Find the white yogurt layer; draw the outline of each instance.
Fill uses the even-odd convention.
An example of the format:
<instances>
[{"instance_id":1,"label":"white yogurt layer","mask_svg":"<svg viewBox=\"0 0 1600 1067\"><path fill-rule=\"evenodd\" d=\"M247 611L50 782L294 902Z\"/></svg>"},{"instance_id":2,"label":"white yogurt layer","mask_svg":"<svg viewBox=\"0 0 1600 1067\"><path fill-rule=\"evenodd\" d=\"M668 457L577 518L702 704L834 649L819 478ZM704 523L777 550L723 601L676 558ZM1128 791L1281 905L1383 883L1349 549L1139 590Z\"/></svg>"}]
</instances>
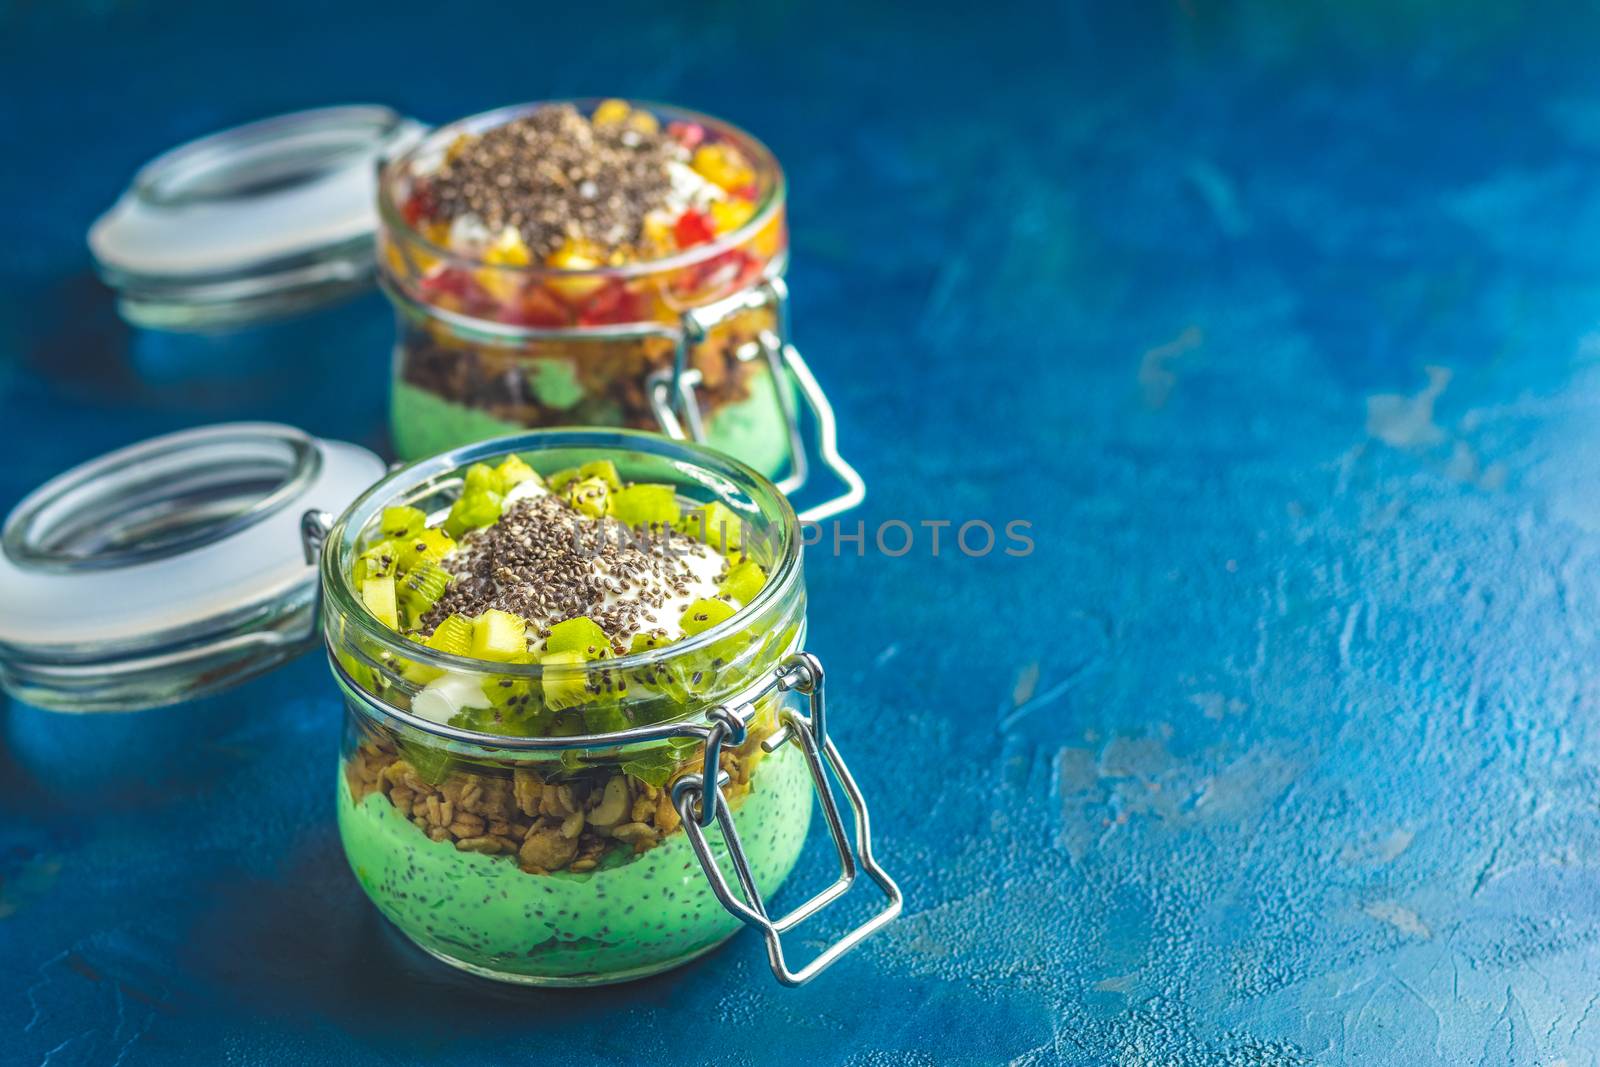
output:
<instances>
[{"instance_id":1,"label":"white yogurt layer","mask_svg":"<svg viewBox=\"0 0 1600 1067\"><path fill-rule=\"evenodd\" d=\"M533 478L528 478L509 489L503 499L503 507L509 507L518 501L550 495L549 490L539 481Z\"/></svg>"}]
</instances>

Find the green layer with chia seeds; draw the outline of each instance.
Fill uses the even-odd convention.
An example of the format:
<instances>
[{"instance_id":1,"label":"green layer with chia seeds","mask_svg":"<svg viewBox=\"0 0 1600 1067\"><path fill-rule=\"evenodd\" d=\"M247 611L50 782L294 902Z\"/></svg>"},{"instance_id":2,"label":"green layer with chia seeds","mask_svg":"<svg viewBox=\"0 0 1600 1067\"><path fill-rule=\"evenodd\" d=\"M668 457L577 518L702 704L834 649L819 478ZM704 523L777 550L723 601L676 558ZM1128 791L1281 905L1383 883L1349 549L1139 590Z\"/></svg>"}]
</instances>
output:
<instances>
[{"instance_id":1,"label":"green layer with chia seeds","mask_svg":"<svg viewBox=\"0 0 1600 1067\"><path fill-rule=\"evenodd\" d=\"M559 984L622 980L665 969L710 949L737 930L739 922L716 901L685 835L678 831L640 853L616 839L587 866L531 878L515 865L436 824L427 830L429 804L405 786L410 776L369 743L352 760L339 791L339 823L347 857L360 883L383 913L426 949L452 963L498 977ZM793 867L807 834L811 810L809 778L802 753L785 745L761 762L762 772L752 783L748 769L736 768L731 805L744 851L763 895L773 892ZM467 804L479 812L443 812L445 794L463 798L459 787L428 791L434 817L446 813L475 831L484 813L526 820L546 803L543 786L534 791L528 771L476 779L477 794L466 793ZM714 852L727 866L719 829L707 833ZM633 782L640 804L655 804L664 794L651 798Z\"/></svg>"}]
</instances>

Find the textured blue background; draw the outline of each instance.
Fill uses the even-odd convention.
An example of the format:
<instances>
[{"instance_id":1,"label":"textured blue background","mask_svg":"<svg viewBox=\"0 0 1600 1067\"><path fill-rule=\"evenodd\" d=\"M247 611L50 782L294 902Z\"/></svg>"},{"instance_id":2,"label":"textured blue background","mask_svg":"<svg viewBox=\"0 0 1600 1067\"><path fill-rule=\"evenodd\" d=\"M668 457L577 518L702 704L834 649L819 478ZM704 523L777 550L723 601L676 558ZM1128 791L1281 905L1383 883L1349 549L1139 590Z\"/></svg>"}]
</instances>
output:
<instances>
[{"instance_id":1,"label":"textured blue background","mask_svg":"<svg viewBox=\"0 0 1600 1067\"><path fill-rule=\"evenodd\" d=\"M436 121L515 100L580 92L665 98L730 116L770 141L792 175L795 325L873 490L863 518L1031 519L1038 550L1029 558L812 558L813 642L833 672L838 737L862 778L909 905L902 921L803 991L777 988L750 933L682 973L596 993L510 991L447 974L390 935L345 870L330 813L338 707L316 656L210 707L125 722L54 723L11 709L0 769L0 1057L22 1064L771 1062L877 1064L1589 1064L1600 1062L1600 497L1592 483L1600 431L1600 21L1574 4L1354 3L1336 13L1244 0L901 12L823 6L529 5L133 4L109 0L2 8L0 247L0 506L72 462L158 431L231 417L270 417L381 447L389 322L376 296L311 326L220 344L129 335L90 273L82 233L144 158L179 139L287 108L370 98ZM825 878L820 850L797 877Z\"/></svg>"}]
</instances>

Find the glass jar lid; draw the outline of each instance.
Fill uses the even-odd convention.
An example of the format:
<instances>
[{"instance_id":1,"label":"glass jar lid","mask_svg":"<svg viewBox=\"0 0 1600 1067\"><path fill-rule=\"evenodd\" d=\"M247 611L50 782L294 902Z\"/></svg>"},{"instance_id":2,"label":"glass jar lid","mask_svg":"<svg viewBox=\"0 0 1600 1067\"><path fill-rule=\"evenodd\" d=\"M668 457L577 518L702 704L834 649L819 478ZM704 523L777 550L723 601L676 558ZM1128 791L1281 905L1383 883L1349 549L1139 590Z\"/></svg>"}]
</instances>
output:
<instances>
[{"instance_id":1,"label":"glass jar lid","mask_svg":"<svg viewBox=\"0 0 1600 1067\"><path fill-rule=\"evenodd\" d=\"M146 164L114 205L89 230L88 241L102 277L118 294L121 315L136 325L176 330L226 328L298 313L369 287L373 283L377 169L389 155L409 149L427 128L383 106L352 105L292 113L228 129L175 148Z\"/></svg>"},{"instance_id":2,"label":"glass jar lid","mask_svg":"<svg viewBox=\"0 0 1600 1067\"><path fill-rule=\"evenodd\" d=\"M233 423L194 429L157 438L114 452L58 476L28 495L7 517L0 540L0 683L13 695L38 706L74 711L129 710L193 699L237 684L316 645L317 570L303 556L300 522L306 510L341 511L385 472L379 457L356 445L313 438L291 427L268 423Z\"/></svg>"}]
</instances>

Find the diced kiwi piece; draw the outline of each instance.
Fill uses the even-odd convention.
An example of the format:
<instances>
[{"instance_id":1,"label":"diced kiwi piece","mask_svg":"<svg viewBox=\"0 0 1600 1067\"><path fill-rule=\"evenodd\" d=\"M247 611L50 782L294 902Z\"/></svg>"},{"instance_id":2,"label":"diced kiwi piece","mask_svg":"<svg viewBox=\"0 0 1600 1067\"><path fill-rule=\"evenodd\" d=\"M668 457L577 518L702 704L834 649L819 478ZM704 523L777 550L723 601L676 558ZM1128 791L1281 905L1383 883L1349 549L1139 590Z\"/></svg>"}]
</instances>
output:
<instances>
[{"instance_id":1,"label":"diced kiwi piece","mask_svg":"<svg viewBox=\"0 0 1600 1067\"><path fill-rule=\"evenodd\" d=\"M340 650L334 654L338 662L357 686L362 689L375 694L381 694L383 687L380 677L374 668L347 650Z\"/></svg>"},{"instance_id":2,"label":"diced kiwi piece","mask_svg":"<svg viewBox=\"0 0 1600 1067\"><path fill-rule=\"evenodd\" d=\"M481 733L497 734L505 732L495 707L485 708L463 708L448 719L448 725Z\"/></svg>"},{"instance_id":3,"label":"diced kiwi piece","mask_svg":"<svg viewBox=\"0 0 1600 1067\"><path fill-rule=\"evenodd\" d=\"M558 710L576 707L589 699L587 675L583 668L587 661L581 652L575 651L546 653L539 661L545 669L541 679L544 700L547 707Z\"/></svg>"},{"instance_id":4,"label":"diced kiwi piece","mask_svg":"<svg viewBox=\"0 0 1600 1067\"><path fill-rule=\"evenodd\" d=\"M455 548L455 541L444 530L436 528L426 528L397 543L397 560L399 569L403 572L411 570L423 562L437 562Z\"/></svg>"},{"instance_id":5,"label":"diced kiwi piece","mask_svg":"<svg viewBox=\"0 0 1600 1067\"><path fill-rule=\"evenodd\" d=\"M693 602L685 609L680 619L680 624L685 633L692 635L701 633L730 618L737 612L734 606L722 600L701 599Z\"/></svg>"},{"instance_id":6,"label":"diced kiwi piece","mask_svg":"<svg viewBox=\"0 0 1600 1067\"><path fill-rule=\"evenodd\" d=\"M742 546L742 522L732 510L719 501L713 501L684 515L679 524L681 531L702 541L725 554L736 551Z\"/></svg>"},{"instance_id":7,"label":"diced kiwi piece","mask_svg":"<svg viewBox=\"0 0 1600 1067\"><path fill-rule=\"evenodd\" d=\"M526 621L518 615L497 609L487 609L474 620L471 654L476 658L500 662L508 662L527 651Z\"/></svg>"},{"instance_id":8,"label":"diced kiwi piece","mask_svg":"<svg viewBox=\"0 0 1600 1067\"><path fill-rule=\"evenodd\" d=\"M424 528L426 524L426 515L418 508L406 506L386 507L381 514L380 525L384 539L401 540Z\"/></svg>"},{"instance_id":9,"label":"diced kiwi piece","mask_svg":"<svg viewBox=\"0 0 1600 1067\"><path fill-rule=\"evenodd\" d=\"M586 661L610 657L612 653L610 641L602 628L584 615L553 624L545 643L546 653L570 652L575 651L581 653Z\"/></svg>"},{"instance_id":10,"label":"diced kiwi piece","mask_svg":"<svg viewBox=\"0 0 1600 1067\"><path fill-rule=\"evenodd\" d=\"M413 625L441 598L453 578L451 574L433 562L424 562L402 577L397 584L400 605L405 609L408 624Z\"/></svg>"},{"instance_id":11,"label":"diced kiwi piece","mask_svg":"<svg viewBox=\"0 0 1600 1067\"><path fill-rule=\"evenodd\" d=\"M498 732L520 736L540 736L547 732L554 713L544 706L538 683L521 678L500 677L489 679L483 688L494 708Z\"/></svg>"},{"instance_id":12,"label":"diced kiwi piece","mask_svg":"<svg viewBox=\"0 0 1600 1067\"><path fill-rule=\"evenodd\" d=\"M548 736L579 736L587 730L581 712L575 709L568 709L554 715L548 729ZM560 758L563 767L571 771L581 770L584 763L578 754L568 751L563 751Z\"/></svg>"},{"instance_id":13,"label":"diced kiwi piece","mask_svg":"<svg viewBox=\"0 0 1600 1067\"><path fill-rule=\"evenodd\" d=\"M606 702L583 708L583 716L587 732L596 734L617 732L633 726L621 704Z\"/></svg>"},{"instance_id":14,"label":"diced kiwi piece","mask_svg":"<svg viewBox=\"0 0 1600 1067\"><path fill-rule=\"evenodd\" d=\"M468 531L490 525L499 519L503 505L503 497L498 493L486 489L465 494L455 501L443 525L444 530L453 537L459 538Z\"/></svg>"},{"instance_id":15,"label":"diced kiwi piece","mask_svg":"<svg viewBox=\"0 0 1600 1067\"><path fill-rule=\"evenodd\" d=\"M361 594L364 605L380 622L394 630L399 630L399 622L395 583L392 576L364 579L361 584Z\"/></svg>"},{"instance_id":16,"label":"diced kiwi piece","mask_svg":"<svg viewBox=\"0 0 1600 1067\"><path fill-rule=\"evenodd\" d=\"M438 601L455 576L434 562L423 561L403 575L396 583L401 595L404 599L408 592L415 595L417 599L427 599L430 603Z\"/></svg>"},{"instance_id":17,"label":"diced kiwi piece","mask_svg":"<svg viewBox=\"0 0 1600 1067\"><path fill-rule=\"evenodd\" d=\"M598 477L612 490L622 489L622 483L615 464L610 460L603 459L589 462L582 465L578 472L580 478Z\"/></svg>"},{"instance_id":18,"label":"diced kiwi piece","mask_svg":"<svg viewBox=\"0 0 1600 1067\"><path fill-rule=\"evenodd\" d=\"M752 561L744 560L731 567L728 573L719 586L719 591L724 595L730 597L741 605L748 605L762 589L766 580L766 574L760 566Z\"/></svg>"},{"instance_id":19,"label":"diced kiwi piece","mask_svg":"<svg viewBox=\"0 0 1600 1067\"><path fill-rule=\"evenodd\" d=\"M538 474L518 455L512 454L505 457L495 470L503 487L502 492L507 492L513 487L531 479L536 484L542 484Z\"/></svg>"},{"instance_id":20,"label":"diced kiwi piece","mask_svg":"<svg viewBox=\"0 0 1600 1067\"><path fill-rule=\"evenodd\" d=\"M552 493L560 493L573 482L579 480L581 475L578 467L562 469L551 474L546 478L546 486Z\"/></svg>"},{"instance_id":21,"label":"diced kiwi piece","mask_svg":"<svg viewBox=\"0 0 1600 1067\"><path fill-rule=\"evenodd\" d=\"M408 681L418 687L425 686L445 674L442 670L419 662L395 656L392 666ZM408 639L419 644L425 644L425 638L415 633L406 635Z\"/></svg>"},{"instance_id":22,"label":"diced kiwi piece","mask_svg":"<svg viewBox=\"0 0 1600 1067\"><path fill-rule=\"evenodd\" d=\"M756 633L747 630L734 633L718 641L704 651L709 658L709 666L716 671L723 672L738 663L741 670L748 660L746 653L758 643L759 637Z\"/></svg>"},{"instance_id":23,"label":"diced kiwi piece","mask_svg":"<svg viewBox=\"0 0 1600 1067\"><path fill-rule=\"evenodd\" d=\"M643 782L659 788L665 785L673 776L678 769L692 754L695 743L689 739L674 738L667 741L664 745L636 755L622 764L623 772Z\"/></svg>"},{"instance_id":24,"label":"diced kiwi piece","mask_svg":"<svg viewBox=\"0 0 1600 1067\"><path fill-rule=\"evenodd\" d=\"M423 642L427 648L453 655L464 656L471 656L474 631L474 624L471 620L459 614L451 614L437 624L432 633Z\"/></svg>"},{"instance_id":25,"label":"diced kiwi piece","mask_svg":"<svg viewBox=\"0 0 1600 1067\"><path fill-rule=\"evenodd\" d=\"M566 498L580 514L596 518L606 515L609 510L610 489L604 481L596 476L573 481L566 489Z\"/></svg>"},{"instance_id":26,"label":"diced kiwi piece","mask_svg":"<svg viewBox=\"0 0 1600 1067\"><path fill-rule=\"evenodd\" d=\"M633 654L666 646L672 643L672 640L659 634L644 632L634 635L630 643L629 654Z\"/></svg>"},{"instance_id":27,"label":"diced kiwi piece","mask_svg":"<svg viewBox=\"0 0 1600 1067\"><path fill-rule=\"evenodd\" d=\"M375 578L393 576L396 572L399 549L392 540L384 540L367 547L357 558L353 571L354 577L358 582L368 578Z\"/></svg>"},{"instance_id":28,"label":"diced kiwi piece","mask_svg":"<svg viewBox=\"0 0 1600 1067\"><path fill-rule=\"evenodd\" d=\"M484 492L491 492L501 496L505 492L506 486L495 468L482 463L472 463L465 472L463 496Z\"/></svg>"},{"instance_id":29,"label":"diced kiwi piece","mask_svg":"<svg viewBox=\"0 0 1600 1067\"><path fill-rule=\"evenodd\" d=\"M674 524L678 522L681 514L673 486L664 484L636 483L613 493L611 500L611 514L631 527L637 527Z\"/></svg>"}]
</instances>

